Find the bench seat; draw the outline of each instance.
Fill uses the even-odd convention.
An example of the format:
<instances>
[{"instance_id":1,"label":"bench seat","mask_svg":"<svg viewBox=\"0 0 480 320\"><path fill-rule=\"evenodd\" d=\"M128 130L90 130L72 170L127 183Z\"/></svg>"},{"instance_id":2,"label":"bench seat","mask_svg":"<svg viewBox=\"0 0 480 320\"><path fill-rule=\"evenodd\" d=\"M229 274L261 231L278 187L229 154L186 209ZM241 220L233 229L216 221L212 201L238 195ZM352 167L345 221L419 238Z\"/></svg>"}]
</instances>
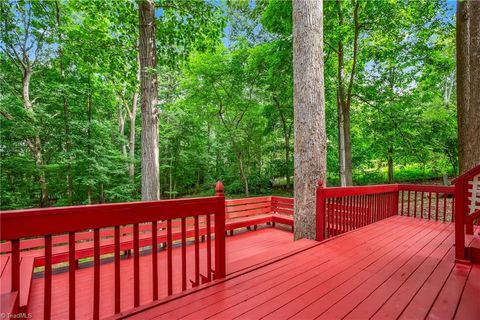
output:
<instances>
[{"instance_id":1,"label":"bench seat","mask_svg":"<svg viewBox=\"0 0 480 320\"><path fill-rule=\"evenodd\" d=\"M34 257L22 256L20 259L20 295L18 298L19 300L20 312L28 312L27 310L30 294L32 283L32 277L34 269ZM0 293L7 296L13 293L11 284L12 278L12 273L11 275L12 268L11 263L12 263L10 255L1 255L1 261L0 265L1 271L0 280L1 286Z\"/></svg>"}]
</instances>

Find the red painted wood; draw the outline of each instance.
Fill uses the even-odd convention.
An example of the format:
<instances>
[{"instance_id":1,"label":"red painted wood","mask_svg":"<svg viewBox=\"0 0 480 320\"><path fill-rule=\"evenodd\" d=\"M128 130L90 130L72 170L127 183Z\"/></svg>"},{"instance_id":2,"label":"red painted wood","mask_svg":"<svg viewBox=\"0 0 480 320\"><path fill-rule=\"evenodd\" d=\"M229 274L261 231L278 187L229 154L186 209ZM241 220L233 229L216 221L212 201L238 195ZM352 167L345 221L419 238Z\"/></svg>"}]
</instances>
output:
<instances>
[{"instance_id":1,"label":"red painted wood","mask_svg":"<svg viewBox=\"0 0 480 320\"><path fill-rule=\"evenodd\" d=\"M120 299L121 291L121 286L120 281L121 277L120 270L120 227L115 225L114 232L114 240L115 244L114 255L114 292L114 312L119 313L121 309L121 297Z\"/></svg>"},{"instance_id":2,"label":"red painted wood","mask_svg":"<svg viewBox=\"0 0 480 320\"><path fill-rule=\"evenodd\" d=\"M182 224L181 228L182 238L181 240L182 244L182 290L186 290L187 288L187 271L186 250L186 225L185 220L186 219L182 218ZM210 232L208 232L207 235L208 237Z\"/></svg>"},{"instance_id":3,"label":"red painted wood","mask_svg":"<svg viewBox=\"0 0 480 320\"><path fill-rule=\"evenodd\" d=\"M152 289L152 297L153 301L158 300L158 246L157 239L158 235L157 234L158 229L157 221L153 221L152 224L152 284L153 282Z\"/></svg>"},{"instance_id":4,"label":"red painted wood","mask_svg":"<svg viewBox=\"0 0 480 320\"><path fill-rule=\"evenodd\" d=\"M207 228L207 277L208 281L212 281L212 267L211 263L212 259L212 254L211 235L211 216L209 213L206 218Z\"/></svg>"},{"instance_id":5,"label":"red painted wood","mask_svg":"<svg viewBox=\"0 0 480 320\"><path fill-rule=\"evenodd\" d=\"M173 292L173 274L172 253L172 249L173 251L172 244L173 246L172 237L172 223L170 218L168 221L167 219L167 263L168 285L167 283L168 289L168 295L171 295Z\"/></svg>"},{"instance_id":6,"label":"red painted wood","mask_svg":"<svg viewBox=\"0 0 480 320\"><path fill-rule=\"evenodd\" d=\"M199 241L199 234L198 217L195 217L196 221L195 226L195 235L194 239L195 253L195 277L193 286L195 287L199 285L200 285L200 255L199 251L200 246Z\"/></svg>"},{"instance_id":7,"label":"red painted wood","mask_svg":"<svg viewBox=\"0 0 480 320\"><path fill-rule=\"evenodd\" d=\"M1 240L8 240L53 234L66 233L98 228L110 227L114 225L125 225L157 220L164 220L191 216L194 211L196 216L214 212L224 212L224 203L216 197L209 198L197 198L139 202L82 206L2 211L0 217L2 221L1 229ZM11 226L22 226L21 228ZM51 223L54 219L55 223Z\"/></svg>"},{"instance_id":8,"label":"red painted wood","mask_svg":"<svg viewBox=\"0 0 480 320\"><path fill-rule=\"evenodd\" d=\"M45 319L49 319L51 315L52 301L51 299L52 295L52 239L51 235L46 235L44 239L45 239L45 259L44 282L44 312L43 314ZM15 286L14 288L12 284L12 289L15 290Z\"/></svg>"},{"instance_id":9,"label":"red painted wood","mask_svg":"<svg viewBox=\"0 0 480 320\"><path fill-rule=\"evenodd\" d=\"M458 307L455 314L455 318L460 320L465 319L475 319L479 317L480 313L480 305L478 301L480 289L480 264L474 264L471 266L471 270L466 282Z\"/></svg>"},{"instance_id":10,"label":"red painted wood","mask_svg":"<svg viewBox=\"0 0 480 320\"><path fill-rule=\"evenodd\" d=\"M75 257L75 233L70 231L69 236L69 319L74 320L76 317L76 280L75 275L77 264Z\"/></svg>"},{"instance_id":11,"label":"red painted wood","mask_svg":"<svg viewBox=\"0 0 480 320\"><path fill-rule=\"evenodd\" d=\"M178 318L195 319L208 317L225 319L235 317L248 319L265 317L271 319L298 318L314 316L331 319L335 315L341 315L371 295L369 307L365 316L377 312L379 319L397 293L401 306L390 309L392 318L400 317L400 312L414 302L411 298L419 288L423 288L432 278L432 285L438 278L430 272L436 272L447 260L443 258L453 242L452 231L453 226L427 221L393 217L338 238L267 266L246 273L237 277L141 313L134 317L145 319L167 319ZM381 231L376 238L370 238L367 243L364 234L369 230ZM434 297L441 291L448 292L440 286L430 294L439 304L442 299ZM454 302L449 307L455 311L458 305ZM382 298L378 301L373 298L374 294ZM383 241L378 238L381 233L386 241ZM413 318L424 318L414 314ZM397 246L404 242L407 246ZM348 310L342 311L342 305ZM397 223L388 222L392 219ZM461 303L462 296L457 303Z\"/></svg>"},{"instance_id":12,"label":"red painted wood","mask_svg":"<svg viewBox=\"0 0 480 320\"><path fill-rule=\"evenodd\" d=\"M100 232L97 227L94 231L94 268L93 291L93 319L99 319L100 311Z\"/></svg>"}]
</instances>

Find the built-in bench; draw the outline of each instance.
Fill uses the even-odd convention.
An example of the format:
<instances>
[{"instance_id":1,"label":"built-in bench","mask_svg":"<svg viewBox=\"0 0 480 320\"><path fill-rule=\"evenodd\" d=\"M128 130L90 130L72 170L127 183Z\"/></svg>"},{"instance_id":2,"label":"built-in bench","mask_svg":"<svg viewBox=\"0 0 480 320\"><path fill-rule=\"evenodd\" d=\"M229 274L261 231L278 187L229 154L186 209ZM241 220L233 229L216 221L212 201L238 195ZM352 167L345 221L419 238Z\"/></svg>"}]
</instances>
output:
<instances>
[{"instance_id":1,"label":"built-in bench","mask_svg":"<svg viewBox=\"0 0 480 320\"><path fill-rule=\"evenodd\" d=\"M225 230L232 235L235 229L249 228L253 227L255 231L258 225L268 224L274 227L276 223L291 226L293 232L293 199L281 197L256 197L252 198L230 200L226 200L226 221ZM21 285L20 296L11 290L11 242L0 243L1 273L1 296L2 310L8 310L9 306L15 306L15 300L19 298L20 312L26 312L30 291L32 276L35 267L41 267L45 265L44 238L33 238L20 241L21 258L20 263L21 274L20 287ZM75 258L77 262L82 259L91 258L94 254L94 233L90 230L75 233ZM61 234L52 236L52 264L64 263L69 261L69 234ZM100 255L113 254L115 249L114 236L115 229L111 228L100 229ZM133 226L129 225L120 227L120 250L128 256L133 248ZM139 224L139 248L147 247L152 245L152 223ZM167 243L167 221L157 222L157 243ZM182 240L181 225L181 219L172 220L172 242ZM185 218L186 239L195 237L195 218ZM205 218L199 218L198 235L203 241L208 232ZM214 226L214 219L211 220L211 230L213 234Z\"/></svg>"},{"instance_id":2,"label":"built-in bench","mask_svg":"<svg viewBox=\"0 0 480 320\"><path fill-rule=\"evenodd\" d=\"M18 296L18 291L12 290L11 275L12 270L11 263L12 263L10 255L2 255L0 259L0 279L1 287L0 292L1 296L2 312L14 313L13 308L17 299L19 300L19 306L20 308L19 312L28 312L28 304L31 288L32 278L34 267L34 257L22 256L20 259L20 296Z\"/></svg>"}]
</instances>

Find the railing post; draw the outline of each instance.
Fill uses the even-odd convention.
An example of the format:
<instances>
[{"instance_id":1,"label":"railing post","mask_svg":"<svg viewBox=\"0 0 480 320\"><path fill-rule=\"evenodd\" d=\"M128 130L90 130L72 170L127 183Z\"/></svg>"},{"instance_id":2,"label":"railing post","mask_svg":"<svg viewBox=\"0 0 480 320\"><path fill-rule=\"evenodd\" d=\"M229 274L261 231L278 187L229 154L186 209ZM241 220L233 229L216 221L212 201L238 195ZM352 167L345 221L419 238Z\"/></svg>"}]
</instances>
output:
<instances>
[{"instance_id":1,"label":"railing post","mask_svg":"<svg viewBox=\"0 0 480 320\"><path fill-rule=\"evenodd\" d=\"M395 216L399 214L399 205L400 189L400 185L397 184L396 187L395 196L393 200L393 206L394 213L393 211L392 216Z\"/></svg>"},{"instance_id":2,"label":"railing post","mask_svg":"<svg viewBox=\"0 0 480 320\"><path fill-rule=\"evenodd\" d=\"M224 186L222 182L218 181L215 187L215 196L220 198L218 210L215 213L215 279L226 277L226 257L225 234L225 205Z\"/></svg>"},{"instance_id":3,"label":"railing post","mask_svg":"<svg viewBox=\"0 0 480 320\"><path fill-rule=\"evenodd\" d=\"M324 184L323 180L319 179L317 183L316 194L316 240L321 241L325 239L325 207L324 188Z\"/></svg>"},{"instance_id":4,"label":"railing post","mask_svg":"<svg viewBox=\"0 0 480 320\"><path fill-rule=\"evenodd\" d=\"M465 261L465 239L464 216L464 197L466 196L465 191L465 181L458 181L455 185L455 190L454 192L456 201L455 202L455 257L457 261Z\"/></svg>"}]
</instances>

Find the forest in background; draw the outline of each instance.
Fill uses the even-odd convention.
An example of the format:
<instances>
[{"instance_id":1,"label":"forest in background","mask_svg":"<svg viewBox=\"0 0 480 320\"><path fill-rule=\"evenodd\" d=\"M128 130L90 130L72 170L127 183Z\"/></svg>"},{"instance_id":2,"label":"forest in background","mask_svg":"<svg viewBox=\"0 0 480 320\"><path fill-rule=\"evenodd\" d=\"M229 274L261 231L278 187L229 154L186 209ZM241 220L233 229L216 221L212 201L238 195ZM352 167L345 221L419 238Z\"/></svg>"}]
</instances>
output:
<instances>
[{"instance_id":1,"label":"forest in background","mask_svg":"<svg viewBox=\"0 0 480 320\"><path fill-rule=\"evenodd\" d=\"M0 104L1 208L6 208L130 201L141 199L141 127L138 49L138 10L136 1L7 1L1 2L0 81ZM293 171L293 120L292 9L289 1L156 1L156 43L158 68L148 71L158 76L158 114L161 198L212 194L214 181L223 180L227 195L252 195L291 192ZM325 1L324 6L324 46L328 185L416 181L454 175L458 172L455 82L455 29L453 4L443 1L358 1ZM352 182L348 178L350 149Z\"/></svg>"}]
</instances>

